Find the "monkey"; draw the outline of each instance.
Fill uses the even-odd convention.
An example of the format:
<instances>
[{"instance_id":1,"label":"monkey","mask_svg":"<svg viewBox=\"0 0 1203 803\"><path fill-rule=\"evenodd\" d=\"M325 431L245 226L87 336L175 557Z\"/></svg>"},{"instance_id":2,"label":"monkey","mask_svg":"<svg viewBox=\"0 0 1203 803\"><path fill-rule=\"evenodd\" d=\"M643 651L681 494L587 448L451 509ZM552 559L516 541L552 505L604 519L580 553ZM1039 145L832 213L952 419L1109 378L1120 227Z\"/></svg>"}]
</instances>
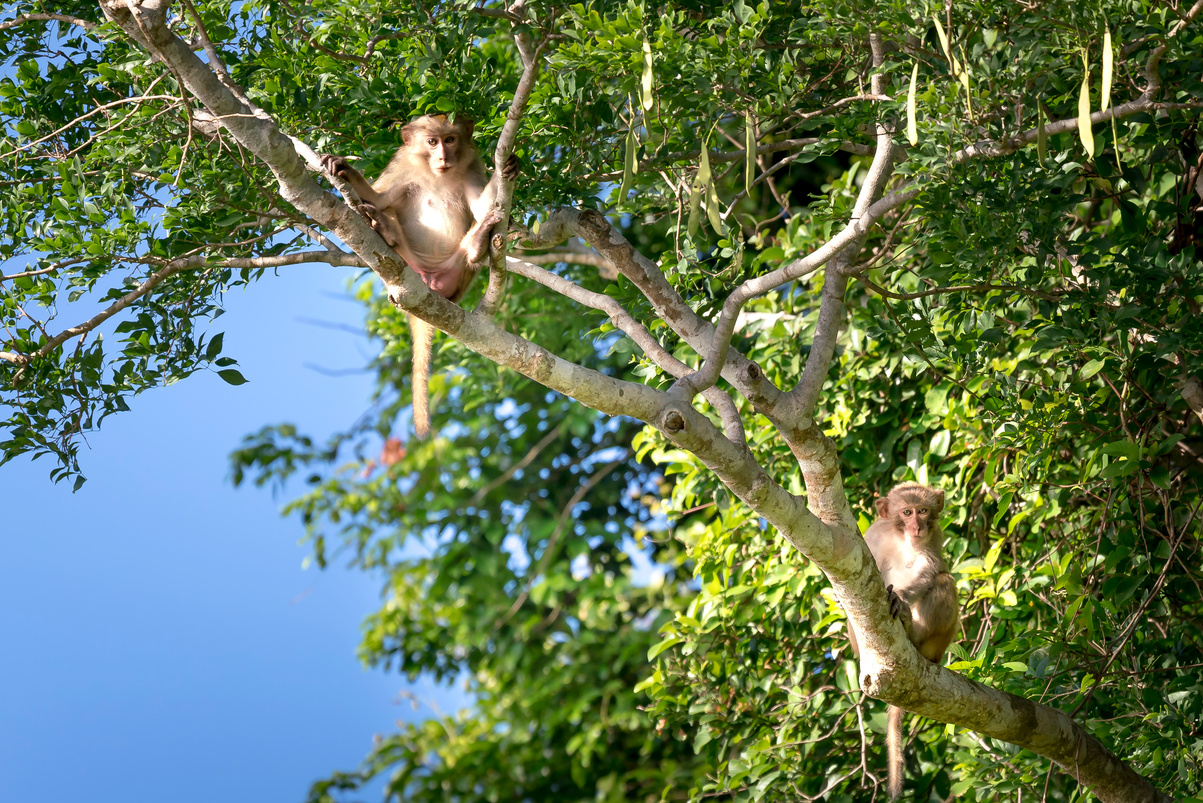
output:
<instances>
[{"instance_id":1,"label":"monkey","mask_svg":"<svg viewBox=\"0 0 1203 803\"><path fill-rule=\"evenodd\" d=\"M878 518L865 532L864 537L884 582L892 616L902 621L908 637L923 657L938 664L959 629L959 608L955 582L942 556L944 535L937 521L944 505L944 492L913 482L906 482L893 487L886 496L874 500ZM888 791L891 801L901 794L903 769L902 728L904 711L891 704L888 709L887 745L889 770ZM853 653L859 658L859 647L854 629L848 621L848 636Z\"/></svg>"},{"instance_id":2,"label":"monkey","mask_svg":"<svg viewBox=\"0 0 1203 803\"><path fill-rule=\"evenodd\" d=\"M342 156L322 155L322 166L330 173L348 181L362 200L358 210L430 289L452 302L459 303L480 269L492 227L502 219L495 205L501 179L512 181L518 173L518 158L511 156L501 171L488 181L483 162L473 142L474 121L460 116L452 123L444 114L414 118L402 128L402 144L378 179L371 184ZM413 391L415 435L422 440L429 435L429 376L435 328L415 316L407 315L414 341Z\"/></svg>"}]
</instances>

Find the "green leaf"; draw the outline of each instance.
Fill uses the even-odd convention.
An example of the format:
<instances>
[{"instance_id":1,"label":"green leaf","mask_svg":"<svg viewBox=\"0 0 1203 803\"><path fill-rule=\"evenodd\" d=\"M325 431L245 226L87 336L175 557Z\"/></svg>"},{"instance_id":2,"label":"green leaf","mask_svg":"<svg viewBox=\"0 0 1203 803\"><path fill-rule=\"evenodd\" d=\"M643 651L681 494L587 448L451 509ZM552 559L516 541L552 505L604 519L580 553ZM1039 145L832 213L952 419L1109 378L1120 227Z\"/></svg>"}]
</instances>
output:
<instances>
[{"instance_id":1,"label":"green leaf","mask_svg":"<svg viewBox=\"0 0 1203 803\"><path fill-rule=\"evenodd\" d=\"M1088 380L1096 375L1105 366L1105 360L1101 358L1089 360L1079 371L1079 378L1083 380Z\"/></svg>"},{"instance_id":2,"label":"green leaf","mask_svg":"<svg viewBox=\"0 0 1203 803\"><path fill-rule=\"evenodd\" d=\"M205 353L205 360L212 361L216 359L222 350L224 334L224 332L216 335L211 339L207 346Z\"/></svg>"},{"instance_id":3,"label":"green leaf","mask_svg":"<svg viewBox=\"0 0 1203 803\"><path fill-rule=\"evenodd\" d=\"M932 387L925 393L925 405L927 410L936 415L943 415L948 411L947 402L947 398L950 388L946 383Z\"/></svg>"},{"instance_id":4,"label":"green leaf","mask_svg":"<svg viewBox=\"0 0 1203 803\"><path fill-rule=\"evenodd\" d=\"M663 652L685 641L685 638L680 636L672 636L652 646L648 651L648 661L653 660Z\"/></svg>"},{"instance_id":5,"label":"green leaf","mask_svg":"<svg viewBox=\"0 0 1203 803\"><path fill-rule=\"evenodd\" d=\"M236 386L244 384L248 381L242 376L240 372L234 369L227 369L218 371L218 375L227 383Z\"/></svg>"}]
</instances>

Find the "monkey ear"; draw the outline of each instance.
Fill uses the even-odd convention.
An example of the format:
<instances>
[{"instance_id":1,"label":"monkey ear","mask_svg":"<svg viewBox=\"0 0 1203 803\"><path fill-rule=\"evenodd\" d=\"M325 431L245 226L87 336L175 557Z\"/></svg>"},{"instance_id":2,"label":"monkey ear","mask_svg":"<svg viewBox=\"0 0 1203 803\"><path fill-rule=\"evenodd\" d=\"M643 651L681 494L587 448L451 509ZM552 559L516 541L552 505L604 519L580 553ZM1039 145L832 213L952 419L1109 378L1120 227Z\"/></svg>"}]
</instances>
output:
<instances>
[{"instance_id":1,"label":"monkey ear","mask_svg":"<svg viewBox=\"0 0 1203 803\"><path fill-rule=\"evenodd\" d=\"M943 510L945 498L945 491L938 489L934 489L934 506L937 511Z\"/></svg>"},{"instance_id":2,"label":"monkey ear","mask_svg":"<svg viewBox=\"0 0 1203 803\"><path fill-rule=\"evenodd\" d=\"M875 505L879 518L885 519L889 517L889 501L887 497L880 497L875 500Z\"/></svg>"},{"instance_id":3,"label":"monkey ear","mask_svg":"<svg viewBox=\"0 0 1203 803\"><path fill-rule=\"evenodd\" d=\"M403 142L406 146L410 146L412 140L415 134L417 127L415 123L411 122L405 125L402 129L402 134Z\"/></svg>"},{"instance_id":4,"label":"monkey ear","mask_svg":"<svg viewBox=\"0 0 1203 803\"><path fill-rule=\"evenodd\" d=\"M475 123L473 119L466 117L457 117L456 123L462 126L465 135L468 139L472 138L474 131Z\"/></svg>"}]
</instances>

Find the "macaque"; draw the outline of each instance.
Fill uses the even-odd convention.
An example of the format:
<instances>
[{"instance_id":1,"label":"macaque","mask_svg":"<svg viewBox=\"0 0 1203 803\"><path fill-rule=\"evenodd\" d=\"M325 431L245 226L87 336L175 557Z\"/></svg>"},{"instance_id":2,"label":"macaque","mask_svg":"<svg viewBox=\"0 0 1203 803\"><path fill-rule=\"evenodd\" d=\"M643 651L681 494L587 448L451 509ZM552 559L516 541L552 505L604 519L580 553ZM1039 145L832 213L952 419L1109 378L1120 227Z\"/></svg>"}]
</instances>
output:
<instances>
[{"instance_id":1,"label":"macaque","mask_svg":"<svg viewBox=\"0 0 1203 803\"><path fill-rule=\"evenodd\" d=\"M911 482L896 485L886 497L878 498L875 503L879 518L865 532L864 537L886 586L891 615L902 621L908 637L922 656L938 664L959 628L959 610L955 581L942 558L943 533L937 521L944 505L944 492ZM904 710L891 704L888 711L889 797L895 801L901 793L903 769L902 731ZM849 620L848 635L853 652L859 657L859 648L854 629Z\"/></svg>"},{"instance_id":2,"label":"macaque","mask_svg":"<svg viewBox=\"0 0 1203 803\"><path fill-rule=\"evenodd\" d=\"M372 185L342 157L323 155L322 162L327 171L348 181L363 201L358 210L434 292L453 302L460 301L480 269L492 227L502 219L495 205L500 179L512 180L518 173L518 160L512 155L500 173L488 181L482 161L472 141L474 122L462 117L451 123L444 115L416 117L402 129L403 144L379 178ZM429 433L428 385L434 333L432 325L409 315L414 344L413 386L415 435L424 439Z\"/></svg>"}]
</instances>

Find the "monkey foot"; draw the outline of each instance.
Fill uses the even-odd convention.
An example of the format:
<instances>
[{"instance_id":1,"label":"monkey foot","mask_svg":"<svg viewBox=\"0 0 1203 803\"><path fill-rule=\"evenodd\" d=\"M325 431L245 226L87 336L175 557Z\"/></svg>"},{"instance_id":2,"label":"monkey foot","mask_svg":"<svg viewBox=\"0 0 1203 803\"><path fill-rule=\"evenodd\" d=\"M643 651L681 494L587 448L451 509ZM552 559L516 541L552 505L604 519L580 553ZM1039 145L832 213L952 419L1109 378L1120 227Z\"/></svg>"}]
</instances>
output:
<instances>
[{"instance_id":1,"label":"monkey foot","mask_svg":"<svg viewBox=\"0 0 1203 803\"><path fill-rule=\"evenodd\" d=\"M348 161L343 157L331 154L320 154L320 163L325 170L332 175L340 177L347 171L350 166Z\"/></svg>"},{"instance_id":2,"label":"monkey foot","mask_svg":"<svg viewBox=\"0 0 1203 803\"><path fill-rule=\"evenodd\" d=\"M511 181L520 173L520 161L516 155L511 155L505 163L502 169L502 176L506 181Z\"/></svg>"}]
</instances>

